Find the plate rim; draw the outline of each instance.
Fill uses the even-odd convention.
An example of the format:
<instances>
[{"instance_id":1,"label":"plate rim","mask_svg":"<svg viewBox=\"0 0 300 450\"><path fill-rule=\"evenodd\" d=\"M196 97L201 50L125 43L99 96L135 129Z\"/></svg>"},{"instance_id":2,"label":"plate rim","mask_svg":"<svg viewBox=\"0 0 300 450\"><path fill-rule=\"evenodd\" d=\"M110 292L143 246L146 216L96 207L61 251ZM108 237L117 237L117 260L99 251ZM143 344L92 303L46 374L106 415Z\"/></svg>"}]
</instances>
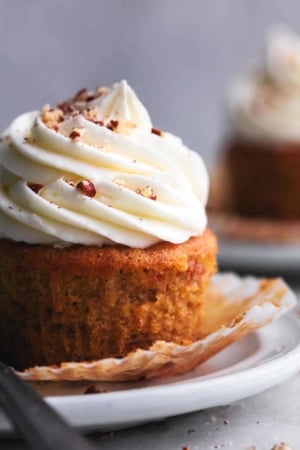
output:
<instances>
[{"instance_id":1,"label":"plate rim","mask_svg":"<svg viewBox=\"0 0 300 450\"><path fill-rule=\"evenodd\" d=\"M267 381L254 382L250 394L242 395L238 395L229 402L231 402L254 395L274 386L279 383L284 381L295 374L300 368L300 352L300 322L298 318L288 314L277 321L270 324L276 327L280 322L284 321L293 324L293 333L297 332L297 338L292 347L282 354L266 362L263 361L257 365L239 370L235 372L215 377L211 376L204 379L200 376L194 379L188 379L177 382L152 386L146 386L139 388L135 388L128 390L122 390L86 396L85 402L87 407L99 406L100 409L108 400L117 404L125 401L136 400L142 397L146 404L160 397L171 398L176 394L178 405L178 400L184 396L187 396L198 391L198 395L205 390L218 388L218 390L232 384L238 378L241 385L247 381L257 380L257 377L272 373L271 377L267 376ZM215 402L211 405L200 408L196 401L194 409L181 407L179 412L178 408L171 414L149 414L144 418L143 422L177 415L217 406L221 406L224 402L219 403ZM45 398L54 407L58 408L60 400L64 401L62 396ZM67 397L71 407L78 403L79 399L82 399L82 394ZM281 370L272 370L280 365ZM113 425L109 420L104 425Z\"/></svg>"},{"instance_id":2,"label":"plate rim","mask_svg":"<svg viewBox=\"0 0 300 450\"><path fill-rule=\"evenodd\" d=\"M65 418L73 426L83 431L106 431L133 426L182 414L195 412L200 410L224 405L257 394L282 382L297 373L300 369L300 321L292 311L274 322L267 326L252 333L256 335L264 331L269 338L271 332L275 333L280 331L280 324L284 323L287 328L291 327L287 342L292 339L291 345L281 354L276 355L270 360L258 362L258 364L219 376L207 375L172 382L149 386L145 386L84 396L84 394L48 396L44 396L45 400ZM216 398L210 394L213 388L217 393L233 384L237 389L233 391L231 387L226 394L229 401L218 402L214 400L207 404L207 399ZM161 412L157 406L157 399L169 399L172 398L173 411L165 413L169 405ZM0 421L0 439L13 435L13 429L4 428ZM127 403L132 403L131 409L134 413L128 417L124 417L124 412L128 412ZM206 402L202 408L198 400L201 396L206 398ZM107 407L111 408L110 413L102 417L102 412ZM195 400L191 408L191 400L181 403L183 399L188 398ZM84 416L84 411L92 412L89 418ZM223 370L230 370L235 364ZM250 394L248 388L251 384ZM80 403L80 408L75 408ZM214 373L222 372L222 369Z\"/></svg>"},{"instance_id":3,"label":"plate rim","mask_svg":"<svg viewBox=\"0 0 300 450\"><path fill-rule=\"evenodd\" d=\"M117 396L118 394L125 395L129 393L136 393L136 395L141 392L148 392L151 394L155 390L171 390L175 387L178 388L179 386L183 388L192 384L210 384L220 380L224 383L229 379L238 375L245 373L259 371L265 371L265 369L272 365L278 364L278 360L282 361L285 358L294 360L294 354L300 354L300 320L292 313L281 317L267 326L271 325L276 326L279 322L286 321L290 321L298 328L299 334L298 342L293 348L282 355L269 361L264 361L253 367L247 367L232 373L216 376L205 375L190 379L172 382L167 384L162 384L151 386L146 386L130 389L105 392L89 396L87 398L92 399L96 398L98 394L100 396L106 395ZM54 402L52 399L65 399L66 396L46 396L45 398ZM75 394L66 397L69 399L74 397L76 401L82 398L82 394ZM251 334L257 334L263 329L259 329L252 332ZM223 370L230 370L230 367L235 367L233 365ZM300 359L298 365L300 370ZM215 373L222 372L222 370ZM91 382L91 384L96 383Z\"/></svg>"},{"instance_id":4,"label":"plate rim","mask_svg":"<svg viewBox=\"0 0 300 450\"><path fill-rule=\"evenodd\" d=\"M300 244L282 243L261 243L249 240L238 240L226 238L219 238L218 263L223 266L223 268L235 266L238 264L240 268L282 269L283 270L299 269L300 259Z\"/></svg>"}]
</instances>

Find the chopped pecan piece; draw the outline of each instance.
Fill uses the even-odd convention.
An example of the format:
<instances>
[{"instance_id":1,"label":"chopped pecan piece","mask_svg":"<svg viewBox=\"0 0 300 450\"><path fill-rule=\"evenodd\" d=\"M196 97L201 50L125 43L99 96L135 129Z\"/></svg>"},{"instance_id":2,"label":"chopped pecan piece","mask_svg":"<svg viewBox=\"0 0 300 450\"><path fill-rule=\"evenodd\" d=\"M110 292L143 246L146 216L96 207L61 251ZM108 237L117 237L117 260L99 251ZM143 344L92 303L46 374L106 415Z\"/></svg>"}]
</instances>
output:
<instances>
[{"instance_id":1,"label":"chopped pecan piece","mask_svg":"<svg viewBox=\"0 0 300 450\"><path fill-rule=\"evenodd\" d=\"M45 105L41 112L41 118L42 120L48 128L53 129L58 132L58 124L64 120L64 112L59 108L50 108L49 105Z\"/></svg>"},{"instance_id":2,"label":"chopped pecan piece","mask_svg":"<svg viewBox=\"0 0 300 450\"><path fill-rule=\"evenodd\" d=\"M70 114L75 112L76 111L77 111L74 105L69 101L63 101L57 105L57 109L58 108L62 110L64 114Z\"/></svg>"},{"instance_id":3,"label":"chopped pecan piece","mask_svg":"<svg viewBox=\"0 0 300 450\"><path fill-rule=\"evenodd\" d=\"M43 187L43 185L42 184L32 183L28 183L28 187L33 191L36 193L38 193Z\"/></svg>"},{"instance_id":4,"label":"chopped pecan piece","mask_svg":"<svg viewBox=\"0 0 300 450\"><path fill-rule=\"evenodd\" d=\"M78 190L84 195L91 197L94 197L96 194L96 190L94 184L89 180L84 180L77 183L76 188Z\"/></svg>"},{"instance_id":5,"label":"chopped pecan piece","mask_svg":"<svg viewBox=\"0 0 300 450\"><path fill-rule=\"evenodd\" d=\"M82 128L75 128L70 132L69 137L70 139L74 141L79 141L84 133L85 130Z\"/></svg>"},{"instance_id":6,"label":"chopped pecan piece","mask_svg":"<svg viewBox=\"0 0 300 450\"><path fill-rule=\"evenodd\" d=\"M86 101L87 97L89 96L89 92L86 88L82 88L76 93L72 100L72 102L82 102Z\"/></svg>"},{"instance_id":7,"label":"chopped pecan piece","mask_svg":"<svg viewBox=\"0 0 300 450\"><path fill-rule=\"evenodd\" d=\"M137 188L135 192L143 196L144 197L148 198L152 200L157 200L157 196L154 192L152 188L149 185L144 188Z\"/></svg>"},{"instance_id":8,"label":"chopped pecan piece","mask_svg":"<svg viewBox=\"0 0 300 450\"><path fill-rule=\"evenodd\" d=\"M116 130L119 124L120 123L116 120L110 120L106 125L106 127L112 131Z\"/></svg>"},{"instance_id":9,"label":"chopped pecan piece","mask_svg":"<svg viewBox=\"0 0 300 450\"><path fill-rule=\"evenodd\" d=\"M160 129L156 128L151 128L151 132L154 134L159 135L157 136L162 136L163 134L163 133Z\"/></svg>"}]
</instances>

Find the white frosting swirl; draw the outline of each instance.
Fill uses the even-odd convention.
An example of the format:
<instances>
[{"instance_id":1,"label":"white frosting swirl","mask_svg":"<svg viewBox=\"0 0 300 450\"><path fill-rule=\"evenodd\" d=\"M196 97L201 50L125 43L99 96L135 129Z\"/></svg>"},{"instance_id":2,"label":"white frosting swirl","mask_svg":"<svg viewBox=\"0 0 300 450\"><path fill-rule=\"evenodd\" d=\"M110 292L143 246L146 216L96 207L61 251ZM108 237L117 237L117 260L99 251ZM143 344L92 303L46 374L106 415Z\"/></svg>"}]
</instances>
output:
<instances>
[{"instance_id":1,"label":"white frosting swirl","mask_svg":"<svg viewBox=\"0 0 300 450\"><path fill-rule=\"evenodd\" d=\"M205 209L208 192L208 174L200 156L183 145L180 139L168 133L156 134L151 132L152 125L149 115L130 87L124 81L115 85L108 94L87 102L75 102L76 112L65 115L54 127L45 120L45 113L36 111L24 114L15 119L3 135L0 151L0 236L14 240L35 244L48 244L60 246L76 244L98 245L118 243L133 247L144 248L160 241L179 243L203 232L207 223ZM87 179L94 184L97 194L91 197L76 188L76 183ZM76 139L70 137L75 130ZM86 117L93 115L93 121ZM113 130L109 125L112 120Z\"/></svg>"},{"instance_id":2,"label":"white frosting swirl","mask_svg":"<svg viewBox=\"0 0 300 450\"><path fill-rule=\"evenodd\" d=\"M278 30L269 36L265 56L264 68L261 72L237 81L229 92L229 113L234 130L243 137L252 139L280 141L299 141L300 137L300 38L292 32L287 30Z\"/></svg>"}]
</instances>

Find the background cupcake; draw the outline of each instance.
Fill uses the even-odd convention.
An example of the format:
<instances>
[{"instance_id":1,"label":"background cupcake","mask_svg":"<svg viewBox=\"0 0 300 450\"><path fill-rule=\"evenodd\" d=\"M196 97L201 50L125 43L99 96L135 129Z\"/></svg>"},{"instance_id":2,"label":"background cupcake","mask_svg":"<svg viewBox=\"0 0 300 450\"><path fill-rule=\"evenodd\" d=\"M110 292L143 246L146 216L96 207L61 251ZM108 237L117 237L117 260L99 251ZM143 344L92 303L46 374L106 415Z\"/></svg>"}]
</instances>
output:
<instances>
[{"instance_id":1,"label":"background cupcake","mask_svg":"<svg viewBox=\"0 0 300 450\"><path fill-rule=\"evenodd\" d=\"M245 217L261 217L273 219L300 219L300 204L298 200L300 193L300 181L299 177L300 163L300 39L295 33L286 29L278 29L268 36L264 58L260 68L255 72L238 80L233 86L228 95L228 109L231 128L224 154L226 175L230 190L230 206L233 212Z\"/></svg>"}]
</instances>

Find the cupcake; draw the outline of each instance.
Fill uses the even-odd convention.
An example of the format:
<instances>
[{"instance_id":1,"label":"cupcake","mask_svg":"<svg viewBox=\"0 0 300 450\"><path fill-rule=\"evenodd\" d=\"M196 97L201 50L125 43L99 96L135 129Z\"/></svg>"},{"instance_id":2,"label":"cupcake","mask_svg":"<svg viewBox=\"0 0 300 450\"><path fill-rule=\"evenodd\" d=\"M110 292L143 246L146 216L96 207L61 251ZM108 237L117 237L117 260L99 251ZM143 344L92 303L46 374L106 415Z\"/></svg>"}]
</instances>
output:
<instances>
[{"instance_id":1,"label":"cupcake","mask_svg":"<svg viewBox=\"0 0 300 450\"><path fill-rule=\"evenodd\" d=\"M300 165L300 37L285 28L270 34L267 40L266 49L263 62L258 70L248 76L243 77L235 83L229 93L228 100L228 108L230 123L229 137L224 152L227 181L230 186L230 204L232 211L241 217L260 218L266 218L272 220L300 220L300 204L297 199L300 195L300 181L299 177Z\"/></svg>"},{"instance_id":2,"label":"cupcake","mask_svg":"<svg viewBox=\"0 0 300 450\"><path fill-rule=\"evenodd\" d=\"M26 113L15 119L2 135L0 147L0 355L5 362L20 370L33 366L54 365L64 362L91 361L109 357L121 357L138 349L146 349L159 340L186 346L200 338L204 315L203 300L211 277L216 271L216 238L208 228L205 208L208 194L208 174L200 156L183 145L180 139L153 126L148 113L125 80L110 88L99 88L94 91L81 90L71 99L52 108L47 105L42 110Z\"/></svg>"}]
</instances>

